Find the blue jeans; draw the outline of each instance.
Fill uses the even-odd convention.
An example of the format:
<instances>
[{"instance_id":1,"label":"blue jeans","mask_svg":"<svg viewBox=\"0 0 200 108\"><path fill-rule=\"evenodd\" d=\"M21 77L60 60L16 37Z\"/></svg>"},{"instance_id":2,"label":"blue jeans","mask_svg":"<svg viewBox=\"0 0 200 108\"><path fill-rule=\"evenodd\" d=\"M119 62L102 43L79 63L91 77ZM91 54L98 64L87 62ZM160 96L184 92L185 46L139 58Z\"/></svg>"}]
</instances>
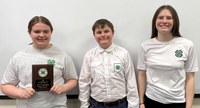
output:
<instances>
[{"instance_id":1,"label":"blue jeans","mask_svg":"<svg viewBox=\"0 0 200 108\"><path fill-rule=\"evenodd\" d=\"M107 103L99 102L92 98L90 98L90 104L89 108L128 108L128 103L126 98L120 100L113 103Z\"/></svg>"}]
</instances>

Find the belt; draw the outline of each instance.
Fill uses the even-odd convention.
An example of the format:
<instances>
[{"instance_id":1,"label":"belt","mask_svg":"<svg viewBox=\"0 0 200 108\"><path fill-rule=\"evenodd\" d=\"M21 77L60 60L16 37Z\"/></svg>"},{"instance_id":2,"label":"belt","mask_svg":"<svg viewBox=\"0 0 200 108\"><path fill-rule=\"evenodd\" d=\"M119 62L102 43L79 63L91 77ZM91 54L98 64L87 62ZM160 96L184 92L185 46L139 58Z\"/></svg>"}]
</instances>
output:
<instances>
[{"instance_id":1,"label":"belt","mask_svg":"<svg viewBox=\"0 0 200 108\"><path fill-rule=\"evenodd\" d=\"M105 106L112 106L117 105L124 102L125 100L126 102L126 97L123 98L115 101L109 102L99 102L94 99L91 97L90 99L93 101L97 102L99 104L103 104Z\"/></svg>"}]
</instances>

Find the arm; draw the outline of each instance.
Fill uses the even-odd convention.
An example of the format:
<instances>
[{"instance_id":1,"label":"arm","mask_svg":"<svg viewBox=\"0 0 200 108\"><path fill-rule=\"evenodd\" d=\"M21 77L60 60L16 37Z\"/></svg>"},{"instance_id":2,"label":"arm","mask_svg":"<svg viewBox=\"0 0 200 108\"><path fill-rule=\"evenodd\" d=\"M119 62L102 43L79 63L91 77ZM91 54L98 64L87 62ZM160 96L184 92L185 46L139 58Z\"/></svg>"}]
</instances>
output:
<instances>
[{"instance_id":1,"label":"arm","mask_svg":"<svg viewBox=\"0 0 200 108\"><path fill-rule=\"evenodd\" d=\"M196 51L193 43L191 43L187 45L191 45L190 46L188 50L188 54L187 54L188 56L187 61L185 63L186 76L185 87L185 92L186 104L186 108L192 108L193 100L194 96L195 84L195 72L199 71L198 64L197 53Z\"/></svg>"},{"instance_id":2,"label":"arm","mask_svg":"<svg viewBox=\"0 0 200 108\"><path fill-rule=\"evenodd\" d=\"M68 80L65 84L61 85L54 85L51 89L50 91L53 93L58 94L62 94L68 92L74 88L75 87L76 87L78 81L75 79L72 79Z\"/></svg>"},{"instance_id":3,"label":"arm","mask_svg":"<svg viewBox=\"0 0 200 108\"><path fill-rule=\"evenodd\" d=\"M53 86L50 90L50 92L57 94L63 94L68 92L77 86L78 80L78 78L74 64L71 58L71 57L66 54L65 58L63 59L65 59L64 66L65 66L62 72L62 77L64 80L65 81L64 84L57 84L53 85Z\"/></svg>"},{"instance_id":4,"label":"arm","mask_svg":"<svg viewBox=\"0 0 200 108\"><path fill-rule=\"evenodd\" d=\"M90 90L91 78L89 65L86 58L85 58L83 62L82 68L79 76L79 99L81 103L81 104L80 108L88 108L89 106Z\"/></svg>"},{"instance_id":5,"label":"arm","mask_svg":"<svg viewBox=\"0 0 200 108\"><path fill-rule=\"evenodd\" d=\"M30 87L26 88L22 89L24 88L19 88L14 85L6 84L2 84L1 87L2 92L8 96L12 98L16 98L27 99L31 97L35 94L35 90L34 89Z\"/></svg>"},{"instance_id":6,"label":"arm","mask_svg":"<svg viewBox=\"0 0 200 108\"><path fill-rule=\"evenodd\" d=\"M138 90L136 77L133 63L131 58L129 54L128 53L127 59L128 57L127 62L125 68L125 76L127 83L127 94L128 108L139 108L139 101Z\"/></svg>"},{"instance_id":7,"label":"arm","mask_svg":"<svg viewBox=\"0 0 200 108\"><path fill-rule=\"evenodd\" d=\"M194 72L186 72L186 89L185 87L186 91L186 108L192 108L194 93L195 83Z\"/></svg>"},{"instance_id":8,"label":"arm","mask_svg":"<svg viewBox=\"0 0 200 108\"><path fill-rule=\"evenodd\" d=\"M141 108L145 108L144 105L144 96L146 88L146 79L147 81L146 76L146 70L138 70L138 83L139 97L140 101L139 99L140 107Z\"/></svg>"}]
</instances>

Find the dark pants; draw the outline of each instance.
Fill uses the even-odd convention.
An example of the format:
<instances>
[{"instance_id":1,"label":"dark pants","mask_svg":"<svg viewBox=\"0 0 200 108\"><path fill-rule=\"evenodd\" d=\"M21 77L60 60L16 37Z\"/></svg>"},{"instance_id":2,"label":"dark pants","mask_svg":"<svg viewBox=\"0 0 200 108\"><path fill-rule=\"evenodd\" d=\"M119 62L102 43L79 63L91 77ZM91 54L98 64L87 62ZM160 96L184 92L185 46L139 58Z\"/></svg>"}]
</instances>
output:
<instances>
[{"instance_id":1,"label":"dark pants","mask_svg":"<svg viewBox=\"0 0 200 108\"><path fill-rule=\"evenodd\" d=\"M155 101L151 99L146 96L145 95L145 100L144 105L145 103L145 108L185 108L186 104L185 102L183 103L177 103L165 104Z\"/></svg>"},{"instance_id":2,"label":"dark pants","mask_svg":"<svg viewBox=\"0 0 200 108\"><path fill-rule=\"evenodd\" d=\"M103 102L99 102L92 98L90 98L90 104L89 108L128 108L128 103L126 98L124 98L114 102L105 103Z\"/></svg>"}]
</instances>

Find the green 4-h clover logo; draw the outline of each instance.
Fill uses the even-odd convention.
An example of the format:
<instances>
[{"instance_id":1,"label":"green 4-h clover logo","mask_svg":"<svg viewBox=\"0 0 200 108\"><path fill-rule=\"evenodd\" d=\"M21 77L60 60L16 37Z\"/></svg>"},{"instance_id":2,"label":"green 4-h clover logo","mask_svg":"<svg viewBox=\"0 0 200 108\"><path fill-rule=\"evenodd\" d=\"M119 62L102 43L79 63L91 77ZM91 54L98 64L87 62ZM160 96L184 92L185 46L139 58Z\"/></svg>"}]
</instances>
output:
<instances>
[{"instance_id":1,"label":"green 4-h clover logo","mask_svg":"<svg viewBox=\"0 0 200 108\"><path fill-rule=\"evenodd\" d=\"M48 73L47 69L43 68L41 68L38 72L39 76L41 77L45 77L49 74Z\"/></svg>"},{"instance_id":2,"label":"green 4-h clover logo","mask_svg":"<svg viewBox=\"0 0 200 108\"><path fill-rule=\"evenodd\" d=\"M53 60L49 59L47 62L47 64L55 64L55 60Z\"/></svg>"},{"instance_id":3,"label":"green 4-h clover logo","mask_svg":"<svg viewBox=\"0 0 200 108\"><path fill-rule=\"evenodd\" d=\"M176 50L175 52L175 56L179 58L183 56L183 51L181 50Z\"/></svg>"},{"instance_id":4,"label":"green 4-h clover logo","mask_svg":"<svg viewBox=\"0 0 200 108\"><path fill-rule=\"evenodd\" d=\"M114 63L114 68L115 72L120 72L122 67L121 63Z\"/></svg>"}]
</instances>

